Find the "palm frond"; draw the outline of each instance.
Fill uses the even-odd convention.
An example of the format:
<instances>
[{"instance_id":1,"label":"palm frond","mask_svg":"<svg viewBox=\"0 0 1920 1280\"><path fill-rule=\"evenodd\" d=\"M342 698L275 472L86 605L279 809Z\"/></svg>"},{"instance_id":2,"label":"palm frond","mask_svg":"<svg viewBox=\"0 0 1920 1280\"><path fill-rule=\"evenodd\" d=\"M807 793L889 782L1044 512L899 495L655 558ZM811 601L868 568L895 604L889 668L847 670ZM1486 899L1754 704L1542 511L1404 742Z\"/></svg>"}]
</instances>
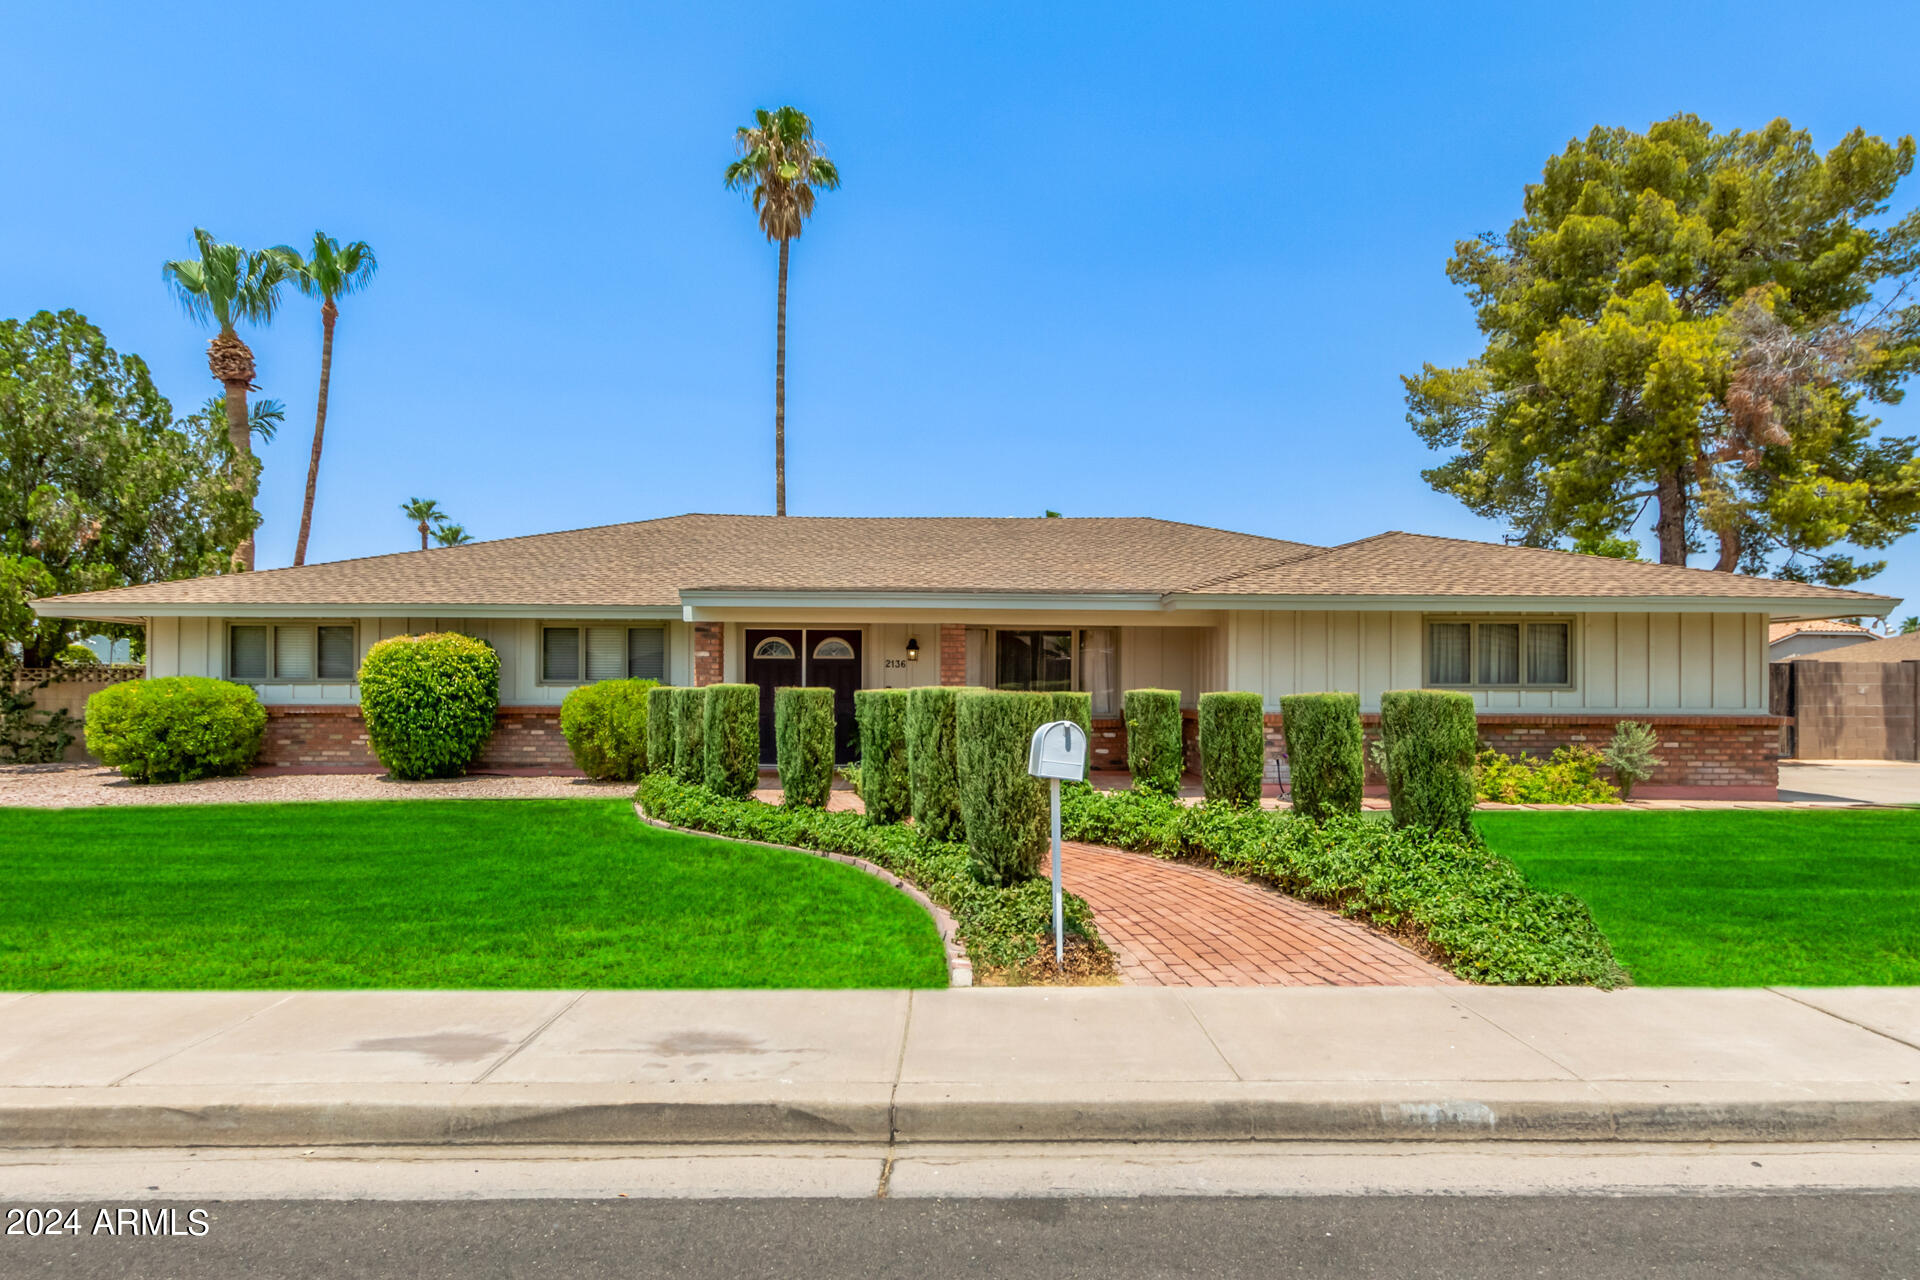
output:
<instances>
[{"instance_id":1,"label":"palm frond","mask_svg":"<svg viewBox=\"0 0 1920 1280\"><path fill-rule=\"evenodd\" d=\"M837 167L826 158L814 134L812 120L793 106L782 106L774 110L755 109L753 125L741 126L734 132L737 157L723 172L724 187L748 193L761 229L770 242L797 238L814 211L816 191L838 189L841 179Z\"/></svg>"}]
</instances>

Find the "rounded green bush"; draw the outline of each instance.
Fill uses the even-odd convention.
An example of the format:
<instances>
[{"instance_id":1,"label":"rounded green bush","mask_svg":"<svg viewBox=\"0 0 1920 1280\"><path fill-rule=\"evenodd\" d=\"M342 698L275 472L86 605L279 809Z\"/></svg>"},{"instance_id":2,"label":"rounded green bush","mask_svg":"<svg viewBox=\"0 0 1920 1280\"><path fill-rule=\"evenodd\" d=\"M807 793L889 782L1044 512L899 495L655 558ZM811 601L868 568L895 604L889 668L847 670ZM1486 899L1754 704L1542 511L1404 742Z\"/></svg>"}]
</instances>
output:
<instances>
[{"instance_id":1,"label":"rounded green bush","mask_svg":"<svg viewBox=\"0 0 1920 1280\"><path fill-rule=\"evenodd\" d=\"M906 724L910 693L903 689L858 690L854 695L860 745L860 792L869 822L876 825L894 824L909 816L912 808Z\"/></svg>"},{"instance_id":2,"label":"rounded green bush","mask_svg":"<svg viewBox=\"0 0 1920 1280\"><path fill-rule=\"evenodd\" d=\"M646 696L647 715L646 728L647 755L646 768L648 772L670 771L673 763L673 742L674 722L672 708L673 687L660 685L648 690Z\"/></svg>"},{"instance_id":3,"label":"rounded green bush","mask_svg":"<svg viewBox=\"0 0 1920 1280\"><path fill-rule=\"evenodd\" d=\"M237 774L249 767L259 754L266 716L255 692L247 686L211 678L178 676L129 681L107 687L89 696L84 719L87 750L104 763L139 782L170 782Z\"/></svg>"},{"instance_id":4,"label":"rounded green bush","mask_svg":"<svg viewBox=\"0 0 1920 1280\"><path fill-rule=\"evenodd\" d=\"M1179 691L1158 689L1137 689L1124 692L1123 713L1127 729L1127 756L1135 787L1177 796L1184 767L1184 743Z\"/></svg>"},{"instance_id":5,"label":"rounded green bush","mask_svg":"<svg viewBox=\"0 0 1920 1280\"><path fill-rule=\"evenodd\" d=\"M576 766L589 778L632 781L648 770L649 694L658 683L650 679L620 679L599 682L573 689L561 703L560 724Z\"/></svg>"},{"instance_id":6,"label":"rounded green bush","mask_svg":"<svg viewBox=\"0 0 1920 1280\"><path fill-rule=\"evenodd\" d=\"M1198 712L1199 742L1205 799L1210 802L1257 806L1260 800L1265 764L1265 733L1262 695L1250 692L1210 692L1200 696Z\"/></svg>"},{"instance_id":7,"label":"rounded green bush","mask_svg":"<svg viewBox=\"0 0 1920 1280\"><path fill-rule=\"evenodd\" d=\"M494 731L501 660L490 645L473 637L451 632L394 637L371 646L358 674L361 706L373 750L394 778L408 780L460 775L480 752Z\"/></svg>"},{"instance_id":8,"label":"rounded green bush","mask_svg":"<svg viewBox=\"0 0 1920 1280\"><path fill-rule=\"evenodd\" d=\"M1026 772L1032 734L1052 718L1053 702L1048 694L1004 691L980 691L961 694L956 707L957 769L961 807L969 850L982 881L1005 886L1038 875L1049 844L1049 803L1046 783Z\"/></svg>"},{"instance_id":9,"label":"rounded green bush","mask_svg":"<svg viewBox=\"0 0 1920 1280\"><path fill-rule=\"evenodd\" d=\"M743 799L751 795L758 781L760 757L759 726L759 688L757 684L727 683L706 686L703 732L704 760L704 785L722 798Z\"/></svg>"},{"instance_id":10,"label":"rounded green bush","mask_svg":"<svg viewBox=\"0 0 1920 1280\"><path fill-rule=\"evenodd\" d=\"M834 772L835 734L834 691L828 688L784 687L775 690L776 761L783 790L783 804L822 808L827 804Z\"/></svg>"}]
</instances>

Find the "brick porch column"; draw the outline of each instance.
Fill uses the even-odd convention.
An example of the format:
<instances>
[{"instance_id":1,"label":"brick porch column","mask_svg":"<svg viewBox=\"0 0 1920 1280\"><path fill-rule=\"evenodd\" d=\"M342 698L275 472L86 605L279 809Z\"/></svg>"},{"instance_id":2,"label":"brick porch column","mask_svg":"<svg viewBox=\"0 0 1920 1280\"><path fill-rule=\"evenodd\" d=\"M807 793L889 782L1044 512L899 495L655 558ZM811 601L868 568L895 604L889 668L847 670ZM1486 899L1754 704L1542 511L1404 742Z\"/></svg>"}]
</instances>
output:
<instances>
[{"instance_id":1,"label":"brick porch column","mask_svg":"<svg viewBox=\"0 0 1920 1280\"><path fill-rule=\"evenodd\" d=\"M965 626L957 624L940 624L939 637L940 685L945 686L961 686L965 684L967 663Z\"/></svg>"},{"instance_id":2,"label":"brick porch column","mask_svg":"<svg viewBox=\"0 0 1920 1280\"><path fill-rule=\"evenodd\" d=\"M724 678L724 624L717 622L698 622L694 624L693 651L693 684L698 687L721 683Z\"/></svg>"}]
</instances>

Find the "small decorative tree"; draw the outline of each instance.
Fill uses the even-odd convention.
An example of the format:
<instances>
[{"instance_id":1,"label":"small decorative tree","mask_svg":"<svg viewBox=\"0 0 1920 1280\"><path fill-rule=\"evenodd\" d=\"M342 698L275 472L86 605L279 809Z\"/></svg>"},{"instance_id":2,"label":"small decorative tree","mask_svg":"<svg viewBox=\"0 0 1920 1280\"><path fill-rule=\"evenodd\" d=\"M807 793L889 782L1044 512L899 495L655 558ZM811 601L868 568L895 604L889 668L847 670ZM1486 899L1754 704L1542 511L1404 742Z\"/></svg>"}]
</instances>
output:
<instances>
[{"instance_id":1,"label":"small decorative tree","mask_svg":"<svg viewBox=\"0 0 1920 1280\"><path fill-rule=\"evenodd\" d=\"M1635 786L1650 777L1653 771L1665 763L1651 754L1657 745L1657 733L1648 723L1623 721L1617 724L1616 733L1602 754L1604 761L1613 773L1623 800L1630 800Z\"/></svg>"},{"instance_id":2,"label":"small decorative tree","mask_svg":"<svg viewBox=\"0 0 1920 1280\"><path fill-rule=\"evenodd\" d=\"M1177 796L1185 764L1179 691L1155 689L1135 689L1124 693L1123 711L1127 729L1127 757L1135 788Z\"/></svg>"},{"instance_id":3,"label":"small decorative tree","mask_svg":"<svg viewBox=\"0 0 1920 1280\"><path fill-rule=\"evenodd\" d=\"M1364 786L1363 730L1357 694L1330 692L1294 694L1281 698L1282 723L1290 769L1291 796L1294 815L1317 821L1339 814L1357 814L1361 811Z\"/></svg>"},{"instance_id":4,"label":"small decorative tree","mask_svg":"<svg viewBox=\"0 0 1920 1280\"><path fill-rule=\"evenodd\" d=\"M896 824L911 813L911 794L906 727L909 692L900 688L856 691L855 704L861 752L859 790L869 822L876 825Z\"/></svg>"},{"instance_id":5,"label":"small decorative tree","mask_svg":"<svg viewBox=\"0 0 1920 1280\"><path fill-rule=\"evenodd\" d=\"M822 687L782 687L775 690L775 724L777 764L785 805L825 808L833 780L835 735L834 690Z\"/></svg>"},{"instance_id":6,"label":"small decorative tree","mask_svg":"<svg viewBox=\"0 0 1920 1280\"><path fill-rule=\"evenodd\" d=\"M1210 692L1200 696L1198 713L1200 754L1205 798L1209 802L1258 807L1260 800L1265 761L1265 733L1262 695L1250 692Z\"/></svg>"},{"instance_id":7,"label":"small decorative tree","mask_svg":"<svg viewBox=\"0 0 1920 1280\"><path fill-rule=\"evenodd\" d=\"M1048 694L1004 691L980 691L961 694L956 707L957 760L960 803L970 852L978 876L988 884L1011 885L1038 875L1048 843L1049 807L1045 783L1026 772L1032 734L1051 718L1052 704Z\"/></svg>"},{"instance_id":8,"label":"small decorative tree","mask_svg":"<svg viewBox=\"0 0 1920 1280\"><path fill-rule=\"evenodd\" d=\"M1411 690L1384 692L1381 699L1381 730L1387 756L1387 781L1395 825L1470 832L1476 795L1474 764L1477 747L1477 721L1473 700L1469 694L1435 690Z\"/></svg>"},{"instance_id":9,"label":"small decorative tree","mask_svg":"<svg viewBox=\"0 0 1920 1280\"><path fill-rule=\"evenodd\" d=\"M963 838L957 774L956 708L959 691L954 687L930 686L913 689L909 694L906 726L912 815L916 830L929 839L946 841Z\"/></svg>"},{"instance_id":10,"label":"small decorative tree","mask_svg":"<svg viewBox=\"0 0 1920 1280\"><path fill-rule=\"evenodd\" d=\"M718 795L740 800L749 797L757 784L760 759L759 722L759 687L755 684L716 684L706 688L703 732L705 785Z\"/></svg>"}]
</instances>

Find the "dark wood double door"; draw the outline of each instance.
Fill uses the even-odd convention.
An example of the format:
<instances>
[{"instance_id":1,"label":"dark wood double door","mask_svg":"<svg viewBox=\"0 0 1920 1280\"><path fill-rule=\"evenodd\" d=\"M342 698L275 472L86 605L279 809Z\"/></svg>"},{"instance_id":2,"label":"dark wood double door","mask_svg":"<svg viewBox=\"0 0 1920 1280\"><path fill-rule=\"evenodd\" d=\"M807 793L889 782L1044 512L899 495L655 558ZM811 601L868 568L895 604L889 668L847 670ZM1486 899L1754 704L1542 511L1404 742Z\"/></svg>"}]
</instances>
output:
<instances>
[{"instance_id":1,"label":"dark wood double door","mask_svg":"<svg viewBox=\"0 0 1920 1280\"><path fill-rule=\"evenodd\" d=\"M775 763L777 750L775 734L775 690L781 687L823 687L833 689L836 730L836 762L845 763L855 758L859 746L853 696L862 686L861 635L857 629L747 629L744 633L745 658L744 679L760 688L760 735L763 763Z\"/></svg>"}]
</instances>

